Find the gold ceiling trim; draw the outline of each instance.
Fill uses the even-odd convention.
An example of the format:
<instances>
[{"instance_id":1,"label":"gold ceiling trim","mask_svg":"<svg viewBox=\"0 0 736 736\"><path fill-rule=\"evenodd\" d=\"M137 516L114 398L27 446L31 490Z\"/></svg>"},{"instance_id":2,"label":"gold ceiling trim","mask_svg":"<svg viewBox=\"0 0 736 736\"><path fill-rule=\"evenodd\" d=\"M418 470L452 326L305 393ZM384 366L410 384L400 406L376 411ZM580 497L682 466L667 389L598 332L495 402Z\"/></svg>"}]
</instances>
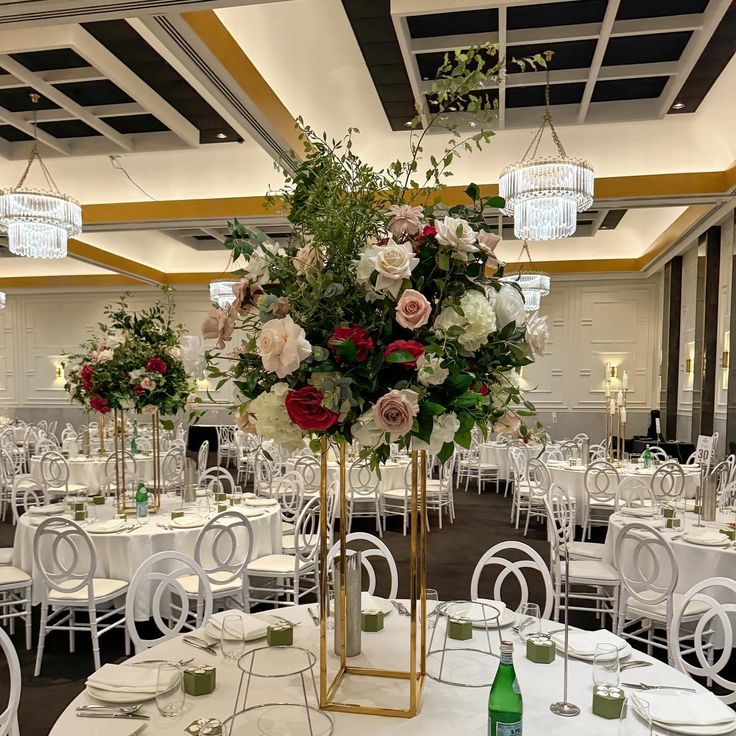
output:
<instances>
[{"instance_id":1,"label":"gold ceiling trim","mask_svg":"<svg viewBox=\"0 0 736 736\"><path fill-rule=\"evenodd\" d=\"M162 284L167 283L167 274L161 271L116 254L91 245L77 239L70 239L68 243L68 255L78 260L108 269L116 272L120 275L132 278L139 282L154 284Z\"/></svg>"}]
</instances>

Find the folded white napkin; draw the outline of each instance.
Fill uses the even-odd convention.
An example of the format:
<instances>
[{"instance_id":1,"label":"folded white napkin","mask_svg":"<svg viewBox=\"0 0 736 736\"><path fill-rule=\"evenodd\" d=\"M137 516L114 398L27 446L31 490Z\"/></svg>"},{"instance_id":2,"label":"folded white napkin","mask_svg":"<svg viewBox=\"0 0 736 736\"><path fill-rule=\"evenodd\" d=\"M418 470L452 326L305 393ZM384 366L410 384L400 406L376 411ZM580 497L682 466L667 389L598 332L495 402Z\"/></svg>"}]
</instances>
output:
<instances>
[{"instance_id":1,"label":"folded white napkin","mask_svg":"<svg viewBox=\"0 0 736 736\"><path fill-rule=\"evenodd\" d=\"M654 515L654 510L650 507L625 507L619 510L623 515L635 517L650 517Z\"/></svg>"},{"instance_id":2,"label":"folded white napkin","mask_svg":"<svg viewBox=\"0 0 736 736\"><path fill-rule=\"evenodd\" d=\"M266 636L268 623L266 621L253 615L234 610L227 610L216 613L212 616L203 630L205 634L219 638L222 631L223 622L226 616L240 616L243 621L243 628L245 640L248 640Z\"/></svg>"},{"instance_id":3,"label":"folded white napkin","mask_svg":"<svg viewBox=\"0 0 736 736\"><path fill-rule=\"evenodd\" d=\"M106 664L87 678L86 684L100 690L148 694L156 693L157 679L157 667L138 667L110 664ZM172 673L170 686L173 686L176 673Z\"/></svg>"},{"instance_id":4,"label":"folded white napkin","mask_svg":"<svg viewBox=\"0 0 736 736\"><path fill-rule=\"evenodd\" d=\"M53 515L62 514L64 511L64 506L61 504L51 504L47 505L32 507L27 512L32 515Z\"/></svg>"},{"instance_id":5,"label":"folded white napkin","mask_svg":"<svg viewBox=\"0 0 736 736\"><path fill-rule=\"evenodd\" d=\"M501 619L507 607L505 603L501 601L497 601L492 599L479 598L475 600L480 603L484 603L489 608L485 608L482 606L475 606L471 612L471 616L480 620L488 619L489 623L492 623L493 612L487 609L491 608L498 612L499 619Z\"/></svg>"},{"instance_id":6,"label":"folded white napkin","mask_svg":"<svg viewBox=\"0 0 736 736\"><path fill-rule=\"evenodd\" d=\"M596 646L599 644L612 644L620 651L628 646L624 640L607 630L602 629L597 631L574 631L572 629L569 633L569 650L574 656L591 657L595 656ZM561 650L564 646L564 631L553 634L551 638Z\"/></svg>"},{"instance_id":7,"label":"folded white napkin","mask_svg":"<svg viewBox=\"0 0 736 736\"><path fill-rule=\"evenodd\" d=\"M691 694L660 690L637 692L637 697L648 703L652 720L664 724L706 726L736 721L736 713L713 694L708 692Z\"/></svg>"},{"instance_id":8,"label":"folded white napkin","mask_svg":"<svg viewBox=\"0 0 736 736\"><path fill-rule=\"evenodd\" d=\"M122 519L111 519L109 520L97 520L90 523L87 528L87 532L109 532L116 531L125 527L126 525L126 521Z\"/></svg>"}]
</instances>

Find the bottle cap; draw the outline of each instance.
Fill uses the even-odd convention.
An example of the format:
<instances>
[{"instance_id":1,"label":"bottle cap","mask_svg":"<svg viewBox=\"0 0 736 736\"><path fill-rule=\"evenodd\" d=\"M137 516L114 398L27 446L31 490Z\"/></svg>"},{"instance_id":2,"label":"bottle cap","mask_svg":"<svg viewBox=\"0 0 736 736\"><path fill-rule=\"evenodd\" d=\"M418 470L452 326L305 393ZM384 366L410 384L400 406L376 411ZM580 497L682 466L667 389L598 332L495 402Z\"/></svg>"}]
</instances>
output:
<instances>
[{"instance_id":1,"label":"bottle cap","mask_svg":"<svg viewBox=\"0 0 736 736\"><path fill-rule=\"evenodd\" d=\"M513 643L509 641L501 641L500 650L501 654L508 653L513 653Z\"/></svg>"}]
</instances>

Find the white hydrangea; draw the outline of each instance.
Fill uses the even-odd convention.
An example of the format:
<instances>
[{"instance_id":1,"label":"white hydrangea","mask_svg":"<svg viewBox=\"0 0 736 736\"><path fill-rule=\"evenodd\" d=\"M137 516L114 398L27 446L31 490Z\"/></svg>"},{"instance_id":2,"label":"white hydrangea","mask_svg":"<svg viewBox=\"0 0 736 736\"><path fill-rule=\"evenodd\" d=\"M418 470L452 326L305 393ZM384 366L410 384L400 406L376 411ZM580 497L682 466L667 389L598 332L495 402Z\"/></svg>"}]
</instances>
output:
<instances>
[{"instance_id":1,"label":"white hydrangea","mask_svg":"<svg viewBox=\"0 0 736 736\"><path fill-rule=\"evenodd\" d=\"M285 405L285 398L289 388L286 383L281 382L274 385L269 392L264 392L250 402L248 410L255 418L255 423L258 435L273 440L287 449L292 450L303 447L303 435L300 429L290 421Z\"/></svg>"},{"instance_id":2,"label":"white hydrangea","mask_svg":"<svg viewBox=\"0 0 736 736\"><path fill-rule=\"evenodd\" d=\"M449 375L449 370L441 366L442 357L424 353L417 361L417 368L418 370L417 379L420 384L424 386L431 386L442 385Z\"/></svg>"},{"instance_id":3,"label":"white hydrangea","mask_svg":"<svg viewBox=\"0 0 736 736\"><path fill-rule=\"evenodd\" d=\"M474 353L483 345L487 343L490 333L496 330L497 325L496 314L492 304L486 295L481 292L473 290L465 293L460 301L460 307L464 315L461 315L451 307L445 307L435 321L434 326L435 330L447 331L450 327L457 326L463 330L457 339L461 347L469 353Z\"/></svg>"},{"instance_id":4,"label":"white hydrangea","mask_svg":"<svg viewBox=\"0 0 736 736\"><path fill-rule=\"evenodd\" d=\"M449 412L440 416L434 417L432 431L429 443L415 437L412 438L412 449L418 451L425 450L432 454L438 453L442 448L445 443L454 441L455 434L460 427L460 423L455 413Z\"/></svg>"}]
</instances>

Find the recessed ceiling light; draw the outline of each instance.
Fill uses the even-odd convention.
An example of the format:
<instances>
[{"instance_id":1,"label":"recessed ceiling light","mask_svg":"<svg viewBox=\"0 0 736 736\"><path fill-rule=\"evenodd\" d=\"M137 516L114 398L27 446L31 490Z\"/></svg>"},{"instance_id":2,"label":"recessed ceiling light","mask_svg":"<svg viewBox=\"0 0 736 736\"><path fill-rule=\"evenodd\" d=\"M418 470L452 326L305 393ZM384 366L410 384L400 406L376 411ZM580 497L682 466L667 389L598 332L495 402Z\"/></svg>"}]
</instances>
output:
<instances>
[{"instance_id":1,"label":"recessed ceiling light","mask_svg":"<svg viewBox=\"0 0 736 736\"><path fill-rule=\"evenodd\" d=\"M220 132L216 134L216 136L217 138L222 140L227 138L227 134L223 132Z\"/></svg>"},{"instance_id":2,"label":"recessed ceiling light","mask_svg":"<svg viewBox=\"0 0 736 736\"><path fill-rule=\"evenodd\" d=\"M681 102L677 102L673 104L672 108L675 110L680 110L685 108L685 103Z\"/></svg>"}]
</instances>

